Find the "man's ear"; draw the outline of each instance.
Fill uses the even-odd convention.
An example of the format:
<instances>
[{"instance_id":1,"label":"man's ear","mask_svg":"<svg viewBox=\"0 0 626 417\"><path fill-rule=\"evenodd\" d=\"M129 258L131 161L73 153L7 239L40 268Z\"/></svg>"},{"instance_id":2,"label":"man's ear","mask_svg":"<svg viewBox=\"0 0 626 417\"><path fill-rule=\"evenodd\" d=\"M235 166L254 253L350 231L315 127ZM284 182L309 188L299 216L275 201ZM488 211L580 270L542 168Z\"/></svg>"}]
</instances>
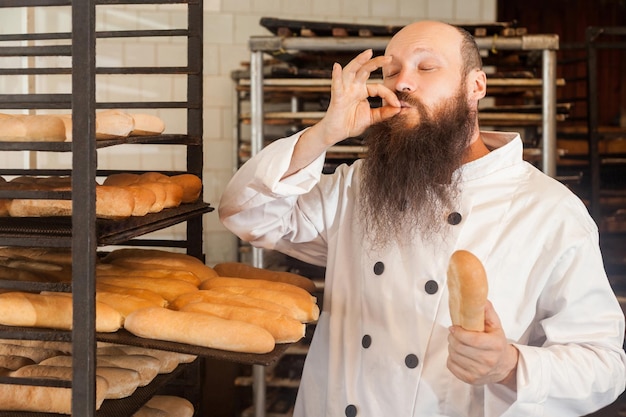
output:
<instances>
[{"instance_id":1,"label":"man's ear","mask_svg":"<svg viewBox=\"0 0 626 417\"><path fill-rule=\"evenodd\" d=\"M468 97L475 100L479 100L485 97L486 94L487 84L486 76L485 72L479 69L474 69L469 73L468 78Z\"/></svg>"}]
</instances>

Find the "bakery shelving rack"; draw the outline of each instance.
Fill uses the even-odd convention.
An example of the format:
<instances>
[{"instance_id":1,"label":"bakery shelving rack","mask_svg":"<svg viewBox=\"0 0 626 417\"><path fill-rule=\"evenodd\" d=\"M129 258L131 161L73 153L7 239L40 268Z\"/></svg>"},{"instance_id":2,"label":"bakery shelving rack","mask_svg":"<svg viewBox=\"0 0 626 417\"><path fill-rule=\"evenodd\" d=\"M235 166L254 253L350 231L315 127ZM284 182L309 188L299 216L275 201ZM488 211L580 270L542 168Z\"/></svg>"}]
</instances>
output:
<instances>
[{"instance_id":1,"label":"bakery shelving rack","mask_svg":"<svg viewBox=\"0 0 626 417\"><path fill-rule=\"evenodd\" d=\"M249 68L233 72L236 94L236 165L240 164L259 151L269 142L311 125L322 117L328 102L332 62L347 63L346 59L365 49L373 49L375 54L383 53L390 38L401 26L373 26L353 24L280 20L271 18L262 18L260 23L274 34L266 36L254 36L249 39L250 59ZM567 106L557 105L556 89L565 82L556 76L556 52L560 46L558 36L553 34L529 34L513 22L496 22L466 26L474 35L487 65L507 67L511 57L520 68L526 63L518 60L523 55L531 66L538 68L537 72L528 71L522 76L488 76L488 96L497 97L516 95L525 101L523 106L496 106L481 110L481 126L486 127L513 127L531 131L538 136L532 146L525 149L525 156L549 175L557 177L556 124L567 117ZM253 385L253 413L255 417L262 417L267 415L267 391L270 386L285 385L285 381L272 381L265 367L254 366L251 377L242 378L241 383ZM360 141L351 138L328 150L325 171L331 172L337 164L351 161L366 154L367 150ZM269 267L267 257L273 255L242 244L240 248L240 258L258 267ZM380 82L374 73L371 82Z\"/></svg>"},{"instance_id":2,"label":"bakery shelving rack","mask_svg":"<svg viewBox=\"0 0 626 417\"><path fill-rule=\"evenodd\" d=\"M623 294L626 284L626 258L623 253L626 242L626 144L626 98L622 82L620 93L621 102L620 109L620 120L610 125L601 118L602 107L599 90L601 53L611 52L614 62L626 62L626 26L591 26L586 29L587 76L587 89L588 93L587 114L588 159L590 178L590 211L600 228L601 245L605 253L605 264L609 278L617 292Z\"/></svg>"},{"instance_id":3,"label":"bakery shelving rack","mask_svg":"<svg viewBox=\"0 0 626 417\"><path fill-rule=\"evenodd\" d=\"M72 217L48 218L0 218L0 246L7 246L72 248L72 284L30 283L1 280L0 288L39 291L43 290L73 292L73 331L66 331L0 326L0 338L9 339L65 341L72 343L74 371L71 383L56 383L40 380L21 381L33 385L61 385L72 389L72 414L81 417L131 415L161 387L199 364L183 365L171 375L160 377L125 400L106 400L100 410L95 410L95 354L97 341L112 342L185 353L221 360L252 364L271 364L287 347L278 345L275 351L264 355L240 354L187 345L138 338L123 330L112 334L95 333L95 268L98 246L128 245L182 248L190 255L203 259L202 215L214 209L208 204L200 201L138 218L123 220L102 220L95 216L95 179L113 172L98 169L98 149L128 144L184 146L186 150L186 172L202 177L203 168L202 119L202 64L203 0L2 0L0 8L68 8L71 12L71 31L64 33L25 33L0 35L0 57L71 57L71 65L67 67L0 68L0 76L64 74L71 77L71 94L0 94L0 110L72 110L73 126L73 141L60 143L32 142L1 142L1 152L23 152L27 151L71 153L71 169L0 169L0 175L72 175L72 192L0 191L0 198L72 199ZM137 38L148 37L180 37L186 40L186 64L175 67L96 67L96 40L117 37ZM95 141L95 110L108 108L137 109L179 109L186 114L186 132L120 140ZM161 101L97 102L96 97L96 77L100 74L141 75L145 74L182 75L186 78L186 99L179 101ZM96 31L96 6L179 4L187 9L187 28L120 31ZM136 238L178 223L186 223L186 238L182 240ZM41 416L46 414L0 411L0 416ZM16 382L10 378L0 377L0 383ZM200 381L193 381L196 388L200 389Z\"/></svg>"}]
</instances>

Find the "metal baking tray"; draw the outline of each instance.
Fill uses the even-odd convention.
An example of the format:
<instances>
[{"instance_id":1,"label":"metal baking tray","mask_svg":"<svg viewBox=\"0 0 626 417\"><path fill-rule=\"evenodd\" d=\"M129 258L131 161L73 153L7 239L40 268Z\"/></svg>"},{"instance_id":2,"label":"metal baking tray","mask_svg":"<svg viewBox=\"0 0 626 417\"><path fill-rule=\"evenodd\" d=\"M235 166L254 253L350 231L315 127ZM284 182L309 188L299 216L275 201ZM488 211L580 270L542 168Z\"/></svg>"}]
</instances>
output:
<instances>
[{"instance_id":1,"label":"metal baking tray","mask_svg":"<svg viewBox=\"0 0 626 417\"><path fill-rule=\"evenodd\" d=\"M276 362L285 352L291 344L277 344L273 351L265 354L243 353L207 348L199 346L137 337L126 330L122 329L114 333L96 333L97 341L143 347L194 355L214 359L248 365L262 365L267 366ZM3 339L34 340L71 341L71 332L48 329L4 326L0 325L0 334Z\"/></svg>"},{"instance_id":2,"label":"metal baking tray","mask_svg":"<svg viewBox=\"0 0 626 417\"><path fill-rule=\"evenodd\" d=\"M109 417L130 416L145 404L160 389L183 372L187 368L193 364L182 364L176 368L173 372L166 374L158 374L151 383L143 387L138 387L134 393L130 396L119 400L105 400L100 408L95 415L99 417ZM23 412L11 411L0 411L0 417L58 417L63 414L49 413Z\"/></svg>"},{"instance_id":3,"label":"metal baking tray","mask_svg":"<svg viewBox=\"0 0 626 417\"><path fill-rule=\"evenodd\" d=\"M96 223L96 234L99 245L113 245L123 243L134 237L165 228L196 217L214 210L209 204L202 202L183 204L178 207L165 209L158 213L152 213L145 216L128 218L120 220L98 219ZM0 239L5 245L26 246L71 247L72 217L19 218L13 217L0 217Z\"/></svg>"}]
</instances>

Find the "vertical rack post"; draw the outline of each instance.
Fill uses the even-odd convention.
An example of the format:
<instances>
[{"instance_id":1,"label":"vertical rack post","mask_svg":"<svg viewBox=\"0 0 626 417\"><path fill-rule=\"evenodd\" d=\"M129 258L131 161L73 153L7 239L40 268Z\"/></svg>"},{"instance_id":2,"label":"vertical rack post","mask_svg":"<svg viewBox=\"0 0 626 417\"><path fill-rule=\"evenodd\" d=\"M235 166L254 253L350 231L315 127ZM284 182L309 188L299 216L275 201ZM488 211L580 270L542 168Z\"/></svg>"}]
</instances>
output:
<instances>
[{"instance_id":1,"label":"vertical rack post","mask_svg":"<svg viewBox=\"0 0 626 417\"><path fill-rule=\"evenodd\" d=\"M72 97L71 101L73 124L72 161L72 262L73 320L72 338L73 354L72 415L86 417L95 416L96 393L95 382L96 359L95 324L95 256L97 247L95 197L95 180L97 165L97 157L95 143L95 54L96 46L95 23L95 0L72 1Z\"/></svg>"},{"instance_id":2,"label":"vertical rack post","mask_svg":"<svg viewBox=\"0 0 626 417\"><path fill-rule=\"evenodd\" d=\"M541 52L543 57L542 64L542 132L543 136L542 147L542 169L544 173L550 176L555 177L557 173L556 164L557 157L556 152L556 109L556 51L553 49L545 49Z\"/></svg>"},{"instance_id":3,"label":"vertical rack post","mask_svg":"<svg viewBox=\"0 0 626 417\"><path fill-rule=\"evenodd\" d=\"M187 64L189 68L189 73L187 77L187 135L193 143L187 145L187 171L203 179L203 106L203 12L203 0L198 0L194 2L190 2L187 6L188 23L187 52ZM187 221L186 225L187 243L187 254L203 260L203 220L201 216Z\"/></svg>"},{"instance_id":4,"label":"vertical rack post","mask_svg":"<svg viewBox=\"0 0 626 417\"><path fill-rule=\"evenodd\" d=\"M263 109L263 51L257 51L253 49L251 54L250 71L250 76L251 80L250 87L251 117L251 156L255 155L263 148L263 122L264 118ZM265 417L265 396L266 392L265 367L261 365L253 365L253 391L254 413L255 417ZM252 260L253 266L263 268L263 254L261 248L252 248Z\"/></svg>"}]
</instances>

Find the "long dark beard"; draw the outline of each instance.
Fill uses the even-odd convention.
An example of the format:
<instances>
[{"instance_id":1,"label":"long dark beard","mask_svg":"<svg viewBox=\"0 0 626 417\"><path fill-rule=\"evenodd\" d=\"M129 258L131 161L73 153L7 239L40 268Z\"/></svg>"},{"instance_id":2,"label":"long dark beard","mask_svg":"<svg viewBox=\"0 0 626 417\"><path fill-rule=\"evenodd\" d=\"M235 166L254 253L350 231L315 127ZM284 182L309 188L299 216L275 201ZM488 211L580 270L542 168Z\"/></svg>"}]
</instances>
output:
<instances>
[{"instance_id":1,"label":"long dark beard","mask_svg":"<svg viewBox=\"0 0 626 417\"><path fill-rule=\"evenodd\" d=\"M401 114L371 127L365 134L365 140L368 147L368 155L364 162L361 195L361 211L368 239L375 247L384 247L393 240L409 241L419 234L422 239L428 240L443 227L445 217L454 206L458 193L458 185L455 180L454 171L460 167L475 128L476 112L470 109L461 89L459 94L429 115L421 103L412 103L410 98L399 95L400 99L411 103L419 109L420 120L419 125L408 127L406 118Z\"/></svg>"}]
</instances>

